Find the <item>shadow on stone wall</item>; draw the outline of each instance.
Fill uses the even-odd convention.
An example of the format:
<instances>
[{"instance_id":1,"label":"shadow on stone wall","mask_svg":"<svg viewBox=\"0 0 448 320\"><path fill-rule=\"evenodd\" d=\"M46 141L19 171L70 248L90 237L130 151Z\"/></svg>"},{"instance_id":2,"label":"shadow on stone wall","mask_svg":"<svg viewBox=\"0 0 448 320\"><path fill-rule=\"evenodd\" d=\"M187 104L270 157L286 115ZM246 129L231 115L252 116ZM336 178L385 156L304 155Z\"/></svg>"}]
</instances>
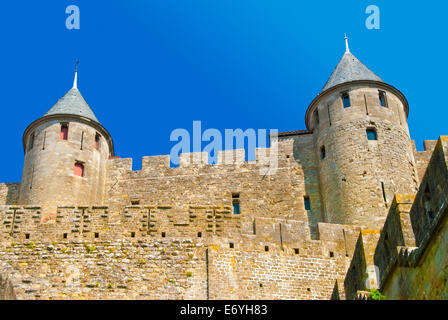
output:
<instances>
[{"instance_id":1,"label":"shadow on stone wall","mask_svg":"<svg viewBox=\"0 0 448 320\"><path fill-rule=\"evenodd\" d=\"M0 204L12 205L17 204L19 197L20 183L1 183L0 186Z\"/></svg>"},{"instance_id":2,"label":"shadow on stone wall","mask_svg":"<svg viewBox=\"0 0 448 320\"><path fill-rule=\"evenodd\" d=\"M0 272L0 300L16 300L16 298L12 284L8 277L4 277Z\"/></svg>"},{"instance_id":3,"label":"shadow on stone wall","mask_svg":"<svg viewBox=\"0 0 448 320\"><path fill-rule=\"evenodd\" d=\"M293 151L294 159L302 168L305 186L305 192L304 196L308 196L310 201L311 210L307 210L308 222L311 234L311 239L317 240L317 230L319 222L325 222L323 216L323 209L321 201L319 186L319 174L312 140L313 138L312 134L306 133L295 137L293 144Z\"/></svg>"}]
</instances>

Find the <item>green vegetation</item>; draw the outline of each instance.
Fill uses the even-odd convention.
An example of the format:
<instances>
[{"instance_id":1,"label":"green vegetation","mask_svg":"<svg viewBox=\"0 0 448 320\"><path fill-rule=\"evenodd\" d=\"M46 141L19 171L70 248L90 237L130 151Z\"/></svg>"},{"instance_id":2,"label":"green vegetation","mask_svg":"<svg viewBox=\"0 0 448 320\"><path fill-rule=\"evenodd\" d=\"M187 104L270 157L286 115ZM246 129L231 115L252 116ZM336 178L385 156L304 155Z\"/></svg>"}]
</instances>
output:
<instances>
[{"instance_id":1,"label":"green vegetation","mask_svg":"<svg viewBox=\"0 0 448 320\"><path fill-rule=\"evenodd\" d=\"M95 245L91 245L85 244L85 247L88 254L91 254L94 250L95 252L96 248Z\"/></svg>"},{"instance_id":2,"label":"green vegetation","mask_svg":"<svg viewBox=\"0 0 448 320\"><path fill-rule=\"evenodd\" d=\"M370 294L370 298L373 300L386 300L386 297L383 295L382 294L379 290L375 289L376 290L370 290L369 292Z\"/></svg>"}]
</instances>

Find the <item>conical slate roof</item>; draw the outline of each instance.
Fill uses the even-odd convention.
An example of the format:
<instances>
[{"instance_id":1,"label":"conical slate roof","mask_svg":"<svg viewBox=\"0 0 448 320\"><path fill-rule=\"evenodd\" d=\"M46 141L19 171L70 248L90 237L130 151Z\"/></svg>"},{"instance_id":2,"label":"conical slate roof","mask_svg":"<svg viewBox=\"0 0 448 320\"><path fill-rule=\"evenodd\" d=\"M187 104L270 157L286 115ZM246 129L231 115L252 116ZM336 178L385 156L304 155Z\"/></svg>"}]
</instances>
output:
<instances>
[{"instance_id":1,"label":"conical slate roof","mask_svg":"<svg viewBox=\"0 0 448 320\"><path fill-rule=\"evenodd\" d=\"M66 114L77 115L99 122L95 115L89 106L76 86L75 86L67 92L45 115L62 114Z\"/></svg>"},{"instance_id":2,"label":"conical slate roof","mask_svg":"<svg viewBox=\"0 0 448 320\"><path fill-rule=\"evenodd\" d=\"M385 82L380 78L359 60L352 54L347 50L330 77L326 84L322 90L322 92L330 88L343 83L348 82L359 80L369 80Z\"/></svg>"}]
</instances>

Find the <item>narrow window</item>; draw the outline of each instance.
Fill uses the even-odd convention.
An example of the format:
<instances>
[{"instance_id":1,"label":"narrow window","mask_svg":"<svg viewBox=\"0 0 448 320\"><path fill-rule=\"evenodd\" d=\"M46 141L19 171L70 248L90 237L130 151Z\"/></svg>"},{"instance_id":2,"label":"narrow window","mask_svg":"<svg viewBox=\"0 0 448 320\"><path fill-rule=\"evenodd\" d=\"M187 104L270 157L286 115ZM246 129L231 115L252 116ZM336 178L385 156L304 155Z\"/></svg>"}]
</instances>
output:
<instances>
[{"instance_id":1,"label":"narrow window","mask_svg":"<svg viewBox=\"0 0 448 320\"><path fill-rule=\"evenodd\" d=\"M99 233L95 233L94 236L95 238L99 238Z\"/></svg>"},{"instance_id":2,"label":"narrow window","mask_svg":"<svg viewBox=\"0 0 448 320\"><path fill-rule=\"evenodd\" d=\"M28 150L29 151L33 148L34 144L35 137L35 133L33 133L30 137L29 139Z\"/></svg>"},{"instance_id":3,"label":"narrow window","mask_svg":"<svg viewBox=\"0 0 448 320\"><path fill-rule=\"evenodd\" d=\"M311 210L310 205L310 198L307 196L304 197L304 202L305 210Z\"/></svg>"},{"instance_id":4,"label":"narrow window","mask_svg":"<svg viewBox=\"0 0 448 320\"><path fill-rule=\"evenodd\" d=\"M44 135L43 142L42 150L45 150L46 136L46 131L44 131Z\"/></svg>"},{"instance_id":5,"label":"narrow window","mask_svg":"<svg viewBox=\"0 0 448 320\"><path fill-rule=\"evenodd\" d=\"M232 242L229 243L229 248L233 249L234 247L234 243Z\"/></svg>"},{"instance_id":6,"label":"narrow window","mask_svg":"<svg viewBox=\"0 0 448 320\"><path fill-rule=\"evenodd\" d=\"M135 238L135 232L131 232L131 238Z\"/></svg>"},{"instance_id":7,"label":"narrow window","mask_svg":"<svg viewBox=\"0 0 448 320\"><path fill-rule=\"evenodd\" d=\"M67 239L68 234L66 233L64 233L63 236L64 239Z\"/></svg>"},{"instance_id":8,"label":"narrow window","mask_svg":"<svg viewBox=\"0 0 448 320\"><path fill-rule=\"evenodd\" d=\"M60 139L63 140L68 140L68 125L67 123L63 123L61 124Z\"/></svg>"},{"instance_id":9,"label":"narrow window","mask_svg":"<svg viewBox=\"0 0 448 320\"><path fill-rule=\"evenodd\" d=\"M232 197L233 213L236 214L240 214L240 207L239 200L240 194L238 193L232 193Z\"/></svg>"},{"instance_id":10,"label":"narrow window","mask_svg":"<svg viewBox=\"0 0 448 320\"><path fill-rule=\"evenodd\" d=\"M434 217L433 211L431 209L431 202L432 198L431 193L429 187L429 185L427 185L424 192L423 199L423 203L424 209L429 219L432 220Z\"/></svg>"},{"instance_id":11,"label":"narrow window","mask_svg":"<svg viewBox=\"0 0 448 320\"><path fill-rule=\"evenodd\" d=\"M100 135L98 133L95 135L95 139L94 146L95 150L99 150L100 144Z\"/></svg>"},{"instance_id":12,"label":"narrow window","mask_svg":"<svg viewBox=\"0 0 448 320\"><path fill-rule=\"evenodd\" d=\"M387 200L385 186L384 182L381 182L381 186L383 195L383 198L386 208L388 207L387 204Z\"/></svg>"},{"instance_id":13,"label":"narrow window","mask_svg":"<svg viewBox=\"0 0 448 320\"><path fill-rule=\"evenodd\" d=\"M330 251L330 256L331 258L334 257L334 252Z\"/></svg>"},{"instance_id":14,"label":"narrow window","mask_svg":"<svg viewBox=\"0 0 448 320\"><path fill-rule=\"evenodd\" d=\"M295 254L299 254L299 249L297 248L294 249Z\"/></svg>"},{"instance_id":15,"label":"narrow window","mask_svg":"<svg viewBox=\"0 0 448 320\"><path fill-rule=\"evenodd\" d=\"M83 148L84 133L84 131L82 131L81 139L80 150L84 149Z\"/></svg>"},{"instance_id":16,"label":"narrow window","mask_svg":"<svg viewBox=\"0 0 448 320\"><path fill-rule=\"evenodd\" d=\"M166 237L166 233L164 232L163 231L161 235L164 239Z\"/></svg>"},{"instance_id":17,"label":"narrow window","mask_svg":"<svg viewBox=\"0 0 448 320\"><path fill-rule=\"evenodd\" d=\"M237 215L238 214L240 214L240 207L239 200L233 200L233 213Z\"/></svg>"},{"instance_id":18,"label":"narrow window","mask_svg":"<svg viewBox=\"0 0 448 320\"><path fill-rule=\"evenodd\" d=\"M387 102L387 97L385 92L383 91L379 91L379 97L380 105L383 107L388 107Z\"/></svg>"},{"instance_id":19,"label":"narrow window","mask_svg":"<svg viewBox=\"0 0 448 320\"><path fill-rule=\"evenodd\" d=\"M320 152L320 156L321 160L325 159L326 155L326 153L325 146L322 146Z\"/></svg>"},{"instance_id":20,"label":"narrow window","mask_svg":"<svg viewBox=\"0 0 448 320\"><path fill-rule=\"evenodd\" d=\"M269 246L265 246L265 251L268 252L269 250Z\"/></svg>"},{"instance_id":21,"label":"narrow window","mask_svg":"<svg viewBox=\"0 0 448 320\"><path fill-rule=\"evenodd\" d=\"M148 209L148 232L146 233L150 234L151 232L151 209Z\"/></svg>"},{"instance_id":22,"label":"narrow window","mask_svg":"<svg viewBox=\"0 0 448 320\"><path fill-rule=\"evenodd\" d=\"M131 205L136 206L140 204L140 201L138 200L132 200L131 203Z\"/></svg>"},{"instance_id":23,"label":"narrow window","mask_svg":"<svg viewBox=\"0 0 448 320\"><path fill-rule=\"evenodd\" d=\"M84 175L84 165L82 163L78 162L76 162L74 168L74 175L76 176L83 177Z\"/></svg>"},{"instance_id":24,"label":"narrow window","mask_svg":"<svg viewBox=\"0 0 448 320\"><path fill-rule=\"evenodd\" d=\"M30 189L32 189L34 174L34 167L33 165L30 181Z\"/></svg>"},{"instance_id":25,"label":"narrow window","mask_svg":"<svg viewBox=\"0 0 448 320\"><path fill-rule=\"evenodd\" d=\"M377 138L377 134L375 129L368 129L366 130L367 138L370 141L374 141L378 140Z\"/></svg>"},{"instance_id":26,"label":"narrow window","mask_svg":"<svg viewBox=\"0 0 448 320\"><path fill-rule=\"evenodd\" d=\"M197 234L200 239L202 237L202 233L201 232L197 232L199 233Z\"/></svg>"},{"instance_id":27,"label":"narrow window","mask_svg":"<svg viewBox=\"0 0 448 320\"><path fill-rule=\"evenodd\" d=\"M25 236L26 239L30 239L30 234L28 233L26 233Z\"/></svg>"},{"instance_id":28,"label":"narrow window","mask_svg":"<svg viewBox=\"0 0 448 320\"><path fill-rule=\"evenodd\" d=\"M319 125L319 114L317 109L316 108L315 113L316 124Z\"/></svg>"},{"instance_id":29,"label":"narrow window","mask_svg":"<svg viewBox=\"0 0 448 320\"><path fill-rule=\"evenodd\" d=\"M346 108L347 108L351 106L350 97L348 92L344 92L344 94L343 92L341 96L343 103L343 107Z\"/></svg>"}]
</instances>

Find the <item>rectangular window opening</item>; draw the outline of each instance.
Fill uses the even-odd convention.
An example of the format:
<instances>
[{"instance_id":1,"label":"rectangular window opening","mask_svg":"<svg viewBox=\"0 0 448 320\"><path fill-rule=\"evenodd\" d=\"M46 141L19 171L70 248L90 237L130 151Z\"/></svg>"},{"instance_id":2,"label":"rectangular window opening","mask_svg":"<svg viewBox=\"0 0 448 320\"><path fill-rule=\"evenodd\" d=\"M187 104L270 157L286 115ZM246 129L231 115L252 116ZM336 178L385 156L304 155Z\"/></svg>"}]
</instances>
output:
<instances>
[{"instance_id":1,"label":"rectangular window opening","mask_svg":"<svg viewBox=\"0 0 448 320\"><path fill-rule=\"evenodd\" d=\"M97 238L99 238L99 233L94 233L94 237Z\"/></svg>"},{"instance_id":2,"label":"rectangular window opening","mask_svg":"<svg viewBox=\"0 0 448 320\"><path fill-rule=\"evenodd\" d=\"M28 150L29 152L32 148L33 149L34 146L35 134L34 132L30 137L28 146Z\"/></svg>"},{"instance_id":3,"label":"rectangular window opening","mask_svg":"<svg viewBox=\"0 0 448 320\"><path fill-rule=\"evenodd\" d=\"M310 200L309 196L305 196L304 198L304 202L305 210L311 210L310 204Z\"/></svg>"},{"instance_id":4,"label":"rectangular window opening","mask_svg":"<svg viewBox=\"0 0 448 320\"><path fill-rule=\"evenodd\" d=\"M25 236L26 239L30 239L30 234L28 233L26 233Z\"/></svg>"},{"instance_id":5,"label":"rectangular window opening","mask_svg":"<svg viewBox=\"0 0 448 320\"><path fill-rule=\"evenodd\" d=\"M66 233L63 234L63 239L67 239L68 234Z\"/></svg>"},{"instance_id":6,"label":"rectangular window opening","mask_svg":"<svg viewBox=\"0 0 448 320\"><path fill-rule=\"evenodd\" d=\"M135 206L136 205L140 205L140 200L131 200L131 205Z\"/></svg>"},{"instance_id":7,"label":"rectangular window opening","mask_svg":"<svg viewBox=\"0 0 448 320\"><path fill-rule=\"evenodd\" d=\"M369 141L377 141L378 139L376 130L372 128L369 128L366 130L367 138Z\"/></svg>"},{"instance_id":8,"label":"rectangular window opening","mask_svg":"<svg viewBox=\"0 0 448 320\"><path fill-rule=\"evenodd\" d=\"M166 237L166 233L164 232L162 232L161 235L164 239Z\"/></svg>"},{"instance_id":9,"label":"rectangular window opening","mask_svg":"<svg viewBox=\"0 0 448 320\"><path fill-rule=\"evenodd\" d=\"M74 168L74 174L75 176L84 177L84 164L80 162L76 162Z\"/></svg>"},{"instance_id":10,"label":"rectangular window opening","mask_svg":"<svg viewBox=\"0 0 448 320\"><path fill-rule=\"evenodd\" d=\"M268 252L269 250L269 246L265 246L265 252Z\"/></svg>"},{"instance_id":11,"label":"rectangular window opening","mask_svg":"<svg viewBox=\"0 0 448 320\"><path fill-rule=\"evenodd\" d=\"M100 135L97 133L95 136L94 146L95 150L99 150L100 146Z\"/></svg>"},{"instance_id":12,"label":"rectangular window opening","mask_svg":"<svg viewBox=\"0 0 448 320\"><path fill-rule=\"evenodd\" d=\"M240 214L240 207L239 200L233 200L233 213L237 215L238 214Z\"/></svg>"},{"instance_id":13,"label":"rectangular window opening","mask_svg":"<svg viewBox=\"0 0 448 320\"><path fill-rule=\"evenodd\" d=\"M229 243L229 248L233 249L234 247L234 243L232 242Z\"/></svg>"},{"instance_id":14,"label":"rectangular window opening","mask_svg":"<svg viewBox=\"0 0 448 320\"><path fill-rule=\"evenodd\" d=\"M294 249L295 254L299 254L299 249L297 248Z\"/></svg>"},{"instance_id":15,"label":"rectangular window opening","mask_svg":"<svg viewBox=\"0 0 448 320\"><path fill-rule=\"evenodd\" d=\"M379 91L379 97L380 105L383 107L388 107L387 102L387 97L385 92L383 91Z\"/></svg>"},{"instance_id":16,"label":"rectangular window opening","mask_svg":"<svg viewBox=\"0 0 448 320\"><path fill-rule=\"evenodd\" d=\"M197 236L199 237L197 238L201 238L202 236L202 232L198 232Z\"/></svg>"},{"instance_id":17,"label":"rectangular window opening","mask_svg":"<svg viewBox=\"0 0 448 320\"><path fill-rule=\"evenodd\" d=\"M135 232L131 232L131 238L135 238Z\"/></svg>"},{"instance_id":18,"label":"rectangular window opening","mask_svg":"<svg viewBox=\"0 0 448 320\"><path fill-rule=\"evenodd\" d=\"M343 103L343 107L346 108L347 108L351 106L350 97L348 92L344 92L344 94L343 92L341 96Z\"/></svg>"},{"instance_id":19,"label":"rectangular window opening","mask_svg":"<svg viewBox=\"0 0 448 320\"><path fill-rule=\"evenodd\" d=\"M326 153L325 146L322 146L320 152L320 156L321 160L325 159L326 155Z\"/></svg>"},{"instance_id":20,"label":"rectangular window opening","mask_svg":"<svg viewBox=\"0 0 448 320\"><path fill-rule=\"evenodd\" d=\"M60 136L60 140L68 140L68 124L66 123L62 123L61 126Z\"/></svg>"}]
</instances>

